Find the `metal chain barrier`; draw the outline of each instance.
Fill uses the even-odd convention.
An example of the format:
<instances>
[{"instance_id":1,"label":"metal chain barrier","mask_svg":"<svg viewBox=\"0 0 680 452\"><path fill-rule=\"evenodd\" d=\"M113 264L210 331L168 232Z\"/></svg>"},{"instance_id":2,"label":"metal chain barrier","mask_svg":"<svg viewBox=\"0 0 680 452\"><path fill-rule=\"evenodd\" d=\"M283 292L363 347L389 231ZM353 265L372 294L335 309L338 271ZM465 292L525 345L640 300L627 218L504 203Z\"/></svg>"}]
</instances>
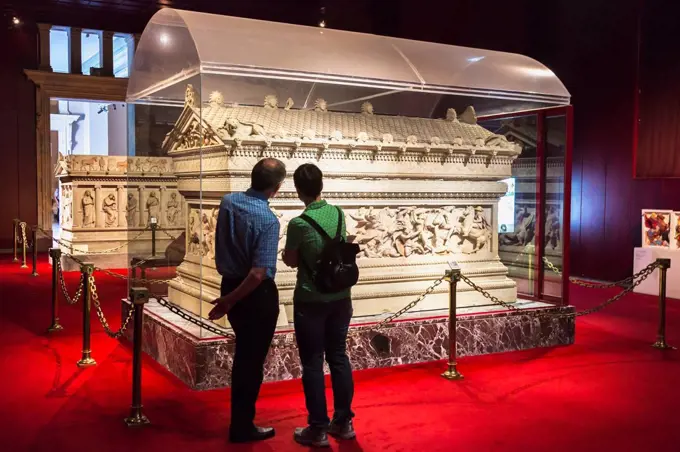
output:
<instances>
[{"instance_id":1,"label":"metal chain barrier","mask_svg":"<svg viewBox=\"0 0 680 452\"><path fill-rule=\"evenodd\" d=\"M356 334L362 331L371 330L377 330L394 321L416 306L429 295L433 293L436 288L446 279L446 276L442 276L426 289L426 291L417 298L398 311L389 316L376 324L353 327L350 329L349 334Z\"/></svg>"},{"instance_id":2,"label":"metal chain barrier","mask_svg":"<svg viewBox=\"0 0 680 452\"><path fill-rule=\"evenodd\" d=\"M512 311L521 311L525 314L532 317L578 317L588 315L597 312L601 310L622 298L629 293L651 275L656 268L661 265L657 262L653 262L640 271L629 278L633 282L620 293L615 296L596 306L579 312L562 314L538 312L520 308L511 303L506 302L499 299L480 287L463 274L460 275L462 281L463 281L475 290L494 303Z\"/></svg>"},{"instance_id":3,"label":"metal chain barrier","mask_svg":"<svg viewBox=\"0 0 680 452\"><path fill-rule=\"evenodd\" d=\"M172 235L166 230L162 228L158 229L162 232L173 241L174 241L178 238Z\"/></svg>"},{"instance_id":4,"label":"metal chain barrier","mask_svg":"<svg viewBox=\"0 0 680 452\"><path fill-rule=\"evenodd\" d=\"M178 306L174 304L161 295L155 295L157 302L162 306L166 308L171 312L190 322L195 325L205 329L214 334L225 337L231 340L235 339L235 335L226 329L219 327L212 322L208 323L202 320L196 318Z\"/></svg>"},{"instance_id":5,"label":"metal chain barrier","mask_svg":"<svg viewBox=\"0 0 680 452\"><path fill-rule=\"evenodd\" d=\"M129 309L127 316L122 322L119 331L114 331L111 329L103 312L98 296L94 275L90 273L88 276L88 283L90 291L91 299L95 307L98 318L107 335L112 338L115 339L122 337L134 313L134 309Z\"/></svg>"},{"instance_id":6,"label":"metal chain barrier","mask_svg":"<svg viewBox=\"0 0 680 452\"><path fill-rule=\"evenodd\" d=\"M84 280L81 273L79 285L73 298L70 297L66 286L64 277L64 273L62 268L60 259L56 261L57 270L59 275L59 279L63 294L68 304L74 305L78 302L82 295L84 286Z\"/></svg>"},{"instance_id":7,"label":"metal chain barrier","mask_svg":"<svg viewBox=\"0 0 680 452\"><path fill-rule=\"evenodd\" d=\"M61 246L73 252L91 255L99 255L108 254L121 249L140 238L150 227L148 225L134 237L124 242L117 247L105 250L93 251L89 250L87 251L79 250L75 248L70 244L58 238L55 238L50 232L43 229L38 226L36 226L39 231L45 236L56 242Z\"/></svg>"},{"instance_id":8,"label":"metal chain barrier","mask_svg":"<svg viewBox=\"0 0 680 452\"><path fill-rule=\"evenodd\" d=\"M154 279L138 278L134 278L116 273L106 269L98 267L94 267L94 270L104 273L112 277L138 283L142 282L152 284L161 284L166 283L170 281L175 278L165 279ZM85 263L78 258L72 255L68 254L64 254L62 255L76 262L80 267Z\"/></svg>"},{"instance_id":9,"label":"metal chain barrier","mask_svg":"<svg viewBox=\"0 0 680 452\"><path fill-rule=\"evenodd\" d=\"M586 288L594 288L601 289L619 287L627 287L634 282L634 276L630 276L621 280L608 283L599 283L583 281L578 279L574 277L570 277L569 281L574 284ZM547 257L543 256L543 261L548 268L552 271L559 276L563 276L562 271L549 261Z\"/></svg>"}]
</instances>

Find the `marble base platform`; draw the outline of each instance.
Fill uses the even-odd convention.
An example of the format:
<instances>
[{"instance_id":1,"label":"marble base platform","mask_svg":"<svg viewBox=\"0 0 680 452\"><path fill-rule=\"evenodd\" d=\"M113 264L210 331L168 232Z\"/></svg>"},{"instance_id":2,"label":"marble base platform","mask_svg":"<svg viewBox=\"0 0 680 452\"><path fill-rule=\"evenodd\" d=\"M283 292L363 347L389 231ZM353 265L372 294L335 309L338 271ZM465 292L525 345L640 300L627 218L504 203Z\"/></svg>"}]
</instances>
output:
<instances>
[{"instance_id":1,"label":"marble base platform","mask_svg":"<svg viewBox=\"0 0 680 452\"><path fill-rule=\"evenodd\" d=\"M209 332L176 315L152 300L146 305L143 336L144 340L143 350L194 390L203 390L229 386L234 347L233 342ZM537 310L547 313L567 313L575 311L572 306L560 307L544 303L518 300L517 305L522 311L507 311L500 307L463 308L458 310L457 321L458 356L462 357L573 344L575 335L574 317L530 317L527 312ZM448 313L443 311L434 311L420 316L408 316L377 331L361 329L353 333L351 327L348 341L348 352L354 370L395 366L444 359L448 358ZM277 329L265 367L265 382L300 378L301 372L294 334L291 327ZM357 325L380 321L380 317L358 319ZM122 309L125 316L130 306L128 300L122 300ZM131 340L132 328L127 329L127 339Z\"/></svg>"}]
</instances>

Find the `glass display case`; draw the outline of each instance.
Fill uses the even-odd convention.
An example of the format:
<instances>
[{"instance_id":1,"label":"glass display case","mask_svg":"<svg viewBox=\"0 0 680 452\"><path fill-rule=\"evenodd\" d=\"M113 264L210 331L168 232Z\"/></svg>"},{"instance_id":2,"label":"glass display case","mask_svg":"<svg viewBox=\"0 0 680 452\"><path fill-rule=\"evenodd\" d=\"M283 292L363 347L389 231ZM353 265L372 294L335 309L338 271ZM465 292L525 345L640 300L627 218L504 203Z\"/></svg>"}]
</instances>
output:
<instances>
[{"instance_id":1,"label":"glass display case","mask_svg":"<svg viewBox=\"0 0 680 452\"><path fill-rule=\"evenodd\" d=\"M125 161L128 181L125 195L118 193L120 215L125 215L131 240L139 236L154 244L153 250L129 248L130 272L140 278L131 284L151 285L153 292L199 318L206 318L221 287L214 260L215 228L220 200L225 194L249 188L251 167L263 156L283 160L290 176L300 163L313 162L325 172L325 198L346 210L349 236L363 247L359 260L362 276L353 293L356 321L371 321L398 310L424 291L454 261L481 286L505 301L515 302L518 297L567 300L568 200L571 114L569 93L552 71L526 56L325 29L249 20L166 8L156 13L141 36L129 79L127 103L134 106L135 145ZM303 211L289 177L270 206L281 220L281 249L288 221ZM296 273L280 262L276 279L281 295L280 328L288 328L292 319L292 295ZM418 306L420 314L442 313L448 307L446 288L441 287ZM461 308L489 305L489 301L463 286L459 298ZM506 191L514 185L514 197Z\"/></svg>"}]
</instances>

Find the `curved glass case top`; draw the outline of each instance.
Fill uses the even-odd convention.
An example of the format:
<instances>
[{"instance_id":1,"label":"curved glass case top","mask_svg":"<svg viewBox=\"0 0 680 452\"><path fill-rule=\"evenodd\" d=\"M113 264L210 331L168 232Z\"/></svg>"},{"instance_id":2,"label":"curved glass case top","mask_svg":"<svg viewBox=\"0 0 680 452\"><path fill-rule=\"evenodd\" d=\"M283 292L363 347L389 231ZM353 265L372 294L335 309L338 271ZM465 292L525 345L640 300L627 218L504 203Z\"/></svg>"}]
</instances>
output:
<instances>
[{"instance_id":1,"label":"curved glass case top","mask_svg":"<svg viewBox=\"0 0 680 452\"><path fill-rule=\"evenodd\" d=\"M467 105L475 105L479 114L497 110L502 103L504 111L569 103L570 95L555 74L537 61L521 55L415 41L335 30L270 22L170 9L166 8L155 14L144 31L137 50L128 88L128 102L173 103L183 101L186 82L199 74L203 79L202 99L214 91L220 91L228 102L252 104L254 91L261 102L260 91L295 100L296 105L310 106L320 93L335 108L365 100L386 97L399 99L383 102L381 113L419 116L452 106L446 99L453 96L485 100L480 103L467 101ZM488 102L496 98L503 103ZM413 105L412 112L404 104Z\"/></svg>"}]
</instances>

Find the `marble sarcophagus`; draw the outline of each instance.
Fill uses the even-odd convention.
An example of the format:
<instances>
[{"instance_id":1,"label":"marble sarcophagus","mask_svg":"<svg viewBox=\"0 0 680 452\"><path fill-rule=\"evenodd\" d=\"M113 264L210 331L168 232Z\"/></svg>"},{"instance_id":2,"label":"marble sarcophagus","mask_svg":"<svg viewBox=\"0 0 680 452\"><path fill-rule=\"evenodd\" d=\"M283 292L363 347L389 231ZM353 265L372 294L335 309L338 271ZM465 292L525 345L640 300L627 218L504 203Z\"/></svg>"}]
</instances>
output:
<instances>
[{"instance_id":1,"label":"marble sarcophagus","mask_svg":"<svg viewBox=\"0 0 680 452\"><path fill-rule=\"evenodd\" d=\"M170 244L179 238L184 229L185 203L177 188L172 159L165 157L141 157L78 155L68 155L59 157L55 173L59 181L59 210L60 220L59 243L63 252L73 254L102 268L127 268L133 256L149 256L152 251L152 234L148 227L152 217L156 218L160 229L156 236L156 251L162 255ZM80 267L71 259L63 258L62 263L65 269L75 270Z\"/></svg>"},{"instance_id":2,"label":"marble sarcophagus","mask_svg":"<svg viewBox=\"0 0 680 452\"><path fill-rule=\"evenodd\" d=\"M313 162L324 171L324 198L346 210L349 236L363 248L359 261L361 272L359 284L352 290L356 320L394 312L424 292L435 280L441 277L451 261L458 262L466 276L503 301L516 301L516 283L507 277L508 270L498 259L497 203L508 187L501 180L510 177L512 161L520 154L520 146L479 126L471 106L459 115L451 108L442 120L379 115L368 102L363 104L360 113L330 112L325 101L319 98L311 109L296 109L291 100L280 106L276 96L267 96L263 106L226 106L220 93L213 93L208 103L200 106L197 94L189 84L183 111L162 147L172 157L179 191L186 199L186 255L169 287L169 299L187 310L205 316L212 306L206 303L218 296L220 281L214 262L214 236L219 203L223 194L248 189L252 166L263 157L276 157L285 163L290 174L302 163ZM281 251L284 244L287 222L303 210L290 177L271 205L281 222ZM287 325L292 318L292 297L296 272L280 263L277 279L283 305L279 325ZM413 310L424 312L448 307L447 284L442 284ZM458 287L460 307L481 306L491 303L463 283Z\"/></svg>"}]
</instances>

